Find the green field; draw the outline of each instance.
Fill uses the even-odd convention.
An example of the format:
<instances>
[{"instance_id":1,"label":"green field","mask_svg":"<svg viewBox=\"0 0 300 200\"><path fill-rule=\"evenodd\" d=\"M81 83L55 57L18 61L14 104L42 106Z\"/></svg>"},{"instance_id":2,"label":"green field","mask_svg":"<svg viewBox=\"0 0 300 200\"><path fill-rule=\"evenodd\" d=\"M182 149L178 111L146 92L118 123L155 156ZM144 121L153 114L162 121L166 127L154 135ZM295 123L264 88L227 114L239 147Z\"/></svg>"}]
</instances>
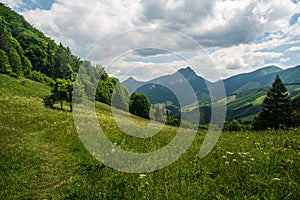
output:
<instances>
[{"instance_id":1,"label":"green field","mask_svg":"<svg viewBox=\"0 0 300 200\"><path fill-rule=\"evenodd\" d=\"M24 79L14 79L4 75L0 75L0 137L1 149L0 172L0 199L300 199L300 130L257 132L224 132L213 150L207 157L200 159L198 154L206 132L199 131L192 145L182 157L164 169L142 175L119 172L106 166L93 158L80 141L74 125L72 113L66 111L52 110L44 107L42 97L50 93L50 87ZM166 126L161 133L151 139L139 139L127 136L119 131L110 112L110 107L102 104L97 104L96 108L100 123L110 139L125 149L144 152L158 149L166 145L174 136L176 128ZM136 123L146 124L149 122L135 117ZM125 114L120 112L118 118Z\"/></svg>"}]
</instances>

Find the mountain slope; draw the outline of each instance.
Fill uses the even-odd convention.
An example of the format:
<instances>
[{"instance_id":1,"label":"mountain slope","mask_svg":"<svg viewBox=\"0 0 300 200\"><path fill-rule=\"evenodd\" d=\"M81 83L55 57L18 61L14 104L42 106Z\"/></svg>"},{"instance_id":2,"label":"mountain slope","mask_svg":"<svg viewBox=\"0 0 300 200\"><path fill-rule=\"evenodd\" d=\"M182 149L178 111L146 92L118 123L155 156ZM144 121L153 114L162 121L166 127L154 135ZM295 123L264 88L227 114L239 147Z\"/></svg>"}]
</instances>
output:
<instances>
[{"instance_id":1,"label":"mountain slope","mask_svg":"<svg viewBox=\"0 0 300 200\"><path fill-rule=\"evenodd\" d=\"M291 199L298 199L300 185L298 164L300 160L299 153L300 137L299 130L290 130L277 132L273 131L259 132L223 132L215 147L205 159L199 159L199 150L208 132L199 130L193 142L184 154L175 162L163 169L141 174L124 172L116 170L95 159L82 143L77 132L72 113L45 108L42 102L42 97L50 92L51 88L35 82L21 78L16 79L0 74L0 142L1 146L0 157L0 199L133 199L177 199L183 196L188 199L213 199L217 196L223 199L231 199L234 193L237 197L245 197L245 190L247 197L255 199L284 199L288 194ZM156 135L149 138L137 138L125 133L116 122L115 118L120 118L129 130L140 130L135 126L129 125L123 115L118 113L111 114L111 107L97 102L95 108L101 128L113 144L133 154L142 153L151 153L166 147L170 154L178 153L178 144L174 150L170 147L178 135L184 136L178 140L184 141L191 134L190 130L166 126L162 129L153 122L148 128L156 131ZM149 121L134 117L134 123L144 127L149 126ZM169 157L160 154L158 158L150 159L149 163ZM246 177L243 181L243 191L240 185L241 177ZM258 150L258 146L263 148L267 155ZM115 148L109 150L106 152L115 152ZM135 163L141 166L141 161ZM243 152L240 157L238 152ZM272 159L266 159L269 155ZM237 159L236 163L233 158Z\"/></svg>"},{"instance_id":2,"label":"mountain slope","mask_svg":"<svg viewBox=\"0 0 300 200\"><path fill-rule=\"evenodd\" d=\"M270 83L270 79L274 80L274 78L271 78L273 77L268 75L272 74L282 72L283 70L275 66L269 66L249 73L241 74L228 78L224 80L223 81L227 96L228 95L230 95L236 92L248 90L258 88L264 87L268 84ZM265 78L268 77L268 79Z\"/></svg>"},{"instance_id":3,"label":"mountain slope","mask_svg":"<svg viewBox=\"0 0 300 200\"><path fill-rule=\"evenodd\" d=\"M238 75L228 78L223 81L227 96L228 105L227 120L238 119L245 121L251 121L256 114L261 110L263 100L269 88L272 84L276 75L279 75L285 84L292 98L300 93L300 66L295 67L283 70L275 66L270 66L252 72ZM136 81L133 79L129 79L123 83L126 86L137 89L136 92L146 94L152 103L163 103L169 101L180 108L177 97L168 88L170 87L171 89L175 87L180 88L182 83L182 78L186 79L196 93L198 98L198 102L185 101L183 105L184 107L183 114L193 116L194 109L200 105L202 110L201 123L208 123L210 118L209 116L209 105L211 102L208 90L207 89L206 82L213 87L217 83L211 83L196 75L190 67L178 70L175 74L165 76L157 78L146 83ZM184 93L185 89L180 89L186 100L190 100L189 94ZM162 87L161 85L164 85L168 87Z\"/></svg>"},{"instance_id":4,"label":"mountain slope","mask_svg":"<svg viewBox=\"0 0 300 200\"><path fill-rule=\"evenodd\" d=\"M129 78L123 82L122 81L122 85L126 87L130 93L134 92L137 89L146 83L147 82L142 82L138 81L131 77Z\"/></svg>"},{"instance_id":5,"label":"mountain slope","mask_svg":"<svg viewBox=\"0 0 300 200\"><path fill-rule=\"evenodd\" d=\"M128 90L132 92L136 90L137 93L142 93L147 95L151 103L155 104L170 101L174 102L177 95L177 102L180 101L183 105L187 105L192 103L196 101L195 97L197 97L199 102L206 103L211 102L208 93L207 84L211 84L210 82L197 75L190 67L178 70L175 74L163 76L146 82L141 82L137 81L132 78L128 79L122 83ZM173 95L169 94L173 92ZM179 103L174 103L177 105Z\"/></svg>"},{"instance_id":6,"label":"mountain slope","mask_svg":"<svg viewBox=\"0 0 300 200\"><path fill-rule=\"evenodd\" d=\"M74 78L74 73L77 72L81 64L80 59L72 54L69 48L64 47L62 44L58 45L52 40L31 25L20 15L4 5L5 4L0 3L0 52L1 61L8 60L5 64L0 67L0 72L14 76L25 76L29 78L36 79L37 76L41 76L41 73L53 79L58 78L70 79Z\"/></svg>"}]
</instances>

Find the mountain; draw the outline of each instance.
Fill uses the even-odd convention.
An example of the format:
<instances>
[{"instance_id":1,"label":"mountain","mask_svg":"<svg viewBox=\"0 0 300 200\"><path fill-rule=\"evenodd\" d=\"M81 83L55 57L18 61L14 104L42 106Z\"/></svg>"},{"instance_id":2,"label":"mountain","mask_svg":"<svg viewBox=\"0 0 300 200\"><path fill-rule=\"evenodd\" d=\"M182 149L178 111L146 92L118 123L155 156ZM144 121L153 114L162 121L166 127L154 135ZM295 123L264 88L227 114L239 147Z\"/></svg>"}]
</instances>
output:
<instances>
[{"instance_id":1,"label":"mountain","mask_svg":"<svg viewBox=\"0 0 300 200\"><path fill-rule=\"evenodd\" d=\"M239 74L223 80L227 96L227 115L226 120L238 119L244 121L251 121L257 113L261 110L263 100L265 97L269 88L272 84L276 75L279 75L289 91L291 97L293 97L300 94L300 65L284 70L275 66L271 66L262 68L249 73ZM201 123L209 123L210 117L210 105L211 101L206 83L211 87L215 87L220 81L212 83L199 76L189 67L178 70L175 74L160 77L147 82L140 82L130 78L123 83L125 87L132 91L136 90L136 92L146 94L151 102L155 104L156 103L173 102L173 104L179 107L179 101L169 88L178 88L187 101L183 103L184 108L182 114L186 116L190 116L190 121L193 121L194 110L200 105L201 115ZM194 102L190 101L190 95L182 88L183 79L186 79L196 93L198 100ZM219 101L223 101L226 99L219 99Z\"/></svg>"},{"instance_id":2,"label":"mountain","mask_svg":"<svg viewBox=\"0 0 300 200\"><path fill-rule=\"evenodd\" d=\"M210 98L208 92L207 84L211 84L212 83L199 76L189 67L178 70L175 74L163 76L146 82L139 82L132 78L128 79L122 83L130 92L136 91L138 93L142 93L148 95L149 101L153 104L169 102L173 102L175 106L179 106L179 102L184 106L192 103L196 101L199 101L203 103L210 103Z\"/></svg>"},{"instance_id":3,"label":"mountain","mask_svg":"<svg viewBox=\"0 0 300 200\"><path fill-rule=\"evenodd\" d=\"M270 74L279 73L283 71L281 68L274 66L270 66L268 67L262 68L252 72L248 73L241 74L234 76L231 77L224 80L223 81L227 96L237 92L242 91L259 88L264 87L274 80L273 76ZM268 77L267 79L265 78Z\"/></svg>"},{"instance_id":4,"label":"mountain","mask_svg":"<svg viewBox=\"0 0 300 200\"><path fill-rule=\"evenodd\" d=\"M261 109L263 101L276 76L279 75L286 87L292 98L300 94L300 66L298 66L284 70L281 69L274 66L263 68L247 74L238 75L234 77L224 80L224 84L227 89L231 95L228 95L227 99L227 115L226 119L229 121L234 119L238 119L245 122L254 120L253 119ZM242 77L247 80L246 84L244 79L237 80ZM236 84L238 89L231 89L235 87L234 84ZM228 84L235 79L235 83Z\"/></svg>"},{"instance_id":5,"label":"mountain","mask_svg":"<svg viewBox=\"0 0 300 200\"><path fill-rule=\"evenodd\" d=\"M127 88L130 93L134 92L137 89L146 83L147 82L142 82L138 81L131 77L129 78L125 81L121 83Z\"/></svg>"},{"instance_id":6,"label":"mountain","mask_svg":"<svg viewBox=\"0 0 300 200\"><path fill-rule=\"evenodd\" d=\"M271 86L272 83L277 75L279 75L282 80L285 84L291 84L300 83L300 65L298 65L298 66L284 70L275 66L271 66L263 68L260 69L249 73L237 75L224 80L223 81L224 85L227 95L231 95L235 93L253 89L257 89L269 86Z\"/></svg>"},{"instance_id":7,"label":"mountain","mask_svg":"<svg viewBox=\"0 0 300 200\"><path fill-rule=\"evenodd\" d=\"M279 75L284 83L287 84L300 84L300 65L296 66L297 67L287 69L279 73Z\"/></svg>"}]
</instances>

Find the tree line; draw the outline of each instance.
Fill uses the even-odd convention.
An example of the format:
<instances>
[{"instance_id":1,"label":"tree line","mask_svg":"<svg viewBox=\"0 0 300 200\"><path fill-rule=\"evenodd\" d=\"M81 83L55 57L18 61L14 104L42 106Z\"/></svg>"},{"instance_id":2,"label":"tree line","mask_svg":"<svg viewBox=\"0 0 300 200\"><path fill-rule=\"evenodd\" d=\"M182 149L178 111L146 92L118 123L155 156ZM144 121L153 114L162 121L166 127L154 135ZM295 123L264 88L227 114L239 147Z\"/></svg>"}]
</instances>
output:
<instances>
[{"instance_id":1,"label":"tree line","mask_svg":"<svg viewBox=\"0 0 300 200\"><path fill-rule=\"evenodd\" d=\"M41 32L29 24L23 17L1 3L0 4L0 58L1 62L0 67L0 73L7 74L16 77L22 76L37 81L51 84L56 78L74 80L75 74L78 70L81 64L81 59L71 53L70 49L65 47L61 44L57 45L54 41L47 37Z\"/></svg>"}]
</instances>

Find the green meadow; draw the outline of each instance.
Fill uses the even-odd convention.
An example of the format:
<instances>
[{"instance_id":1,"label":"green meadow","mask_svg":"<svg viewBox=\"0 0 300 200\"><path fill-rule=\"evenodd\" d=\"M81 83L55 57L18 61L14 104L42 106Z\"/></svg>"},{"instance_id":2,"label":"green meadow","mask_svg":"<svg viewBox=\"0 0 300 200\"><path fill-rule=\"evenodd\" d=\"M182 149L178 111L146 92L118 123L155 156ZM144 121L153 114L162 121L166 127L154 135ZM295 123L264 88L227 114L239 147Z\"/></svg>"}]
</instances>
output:
<instances>
[{"instance_id":1,"label":"green meadow","mask_svg":"<svg viewBox=\"0 0 300 200\"><path fill-rule=\"evenodd\" d=\"M176 161L167 167L160 170L143 174L137 174L117 171L104 165L93 157L86 149L79 138L75 127L72 113L44 107L42 98L50 93L50 87L23 78L17 79L11 78L5 75L0 75L0 142L1 146L0 175L0 199L300 199L300 130L253 132L249 131L237 132L223 132L217 144L208 156L202 159L197 157L206 133L206 130L199 130L191 147ZM153 151L161 148L170 142L175 136L177 128L165 126L159 134L151 138L145 139L134 138L123 133L118 129L114 117L126 120L126 114L120 111L116 116L112 116L110 107L103 104L97 103L96 108L98 119L106 135L115 143L124 149L139 152ZM134 121L139 124L148 125L149 121L135 117Z\"/></svg>"}]
</instances>

